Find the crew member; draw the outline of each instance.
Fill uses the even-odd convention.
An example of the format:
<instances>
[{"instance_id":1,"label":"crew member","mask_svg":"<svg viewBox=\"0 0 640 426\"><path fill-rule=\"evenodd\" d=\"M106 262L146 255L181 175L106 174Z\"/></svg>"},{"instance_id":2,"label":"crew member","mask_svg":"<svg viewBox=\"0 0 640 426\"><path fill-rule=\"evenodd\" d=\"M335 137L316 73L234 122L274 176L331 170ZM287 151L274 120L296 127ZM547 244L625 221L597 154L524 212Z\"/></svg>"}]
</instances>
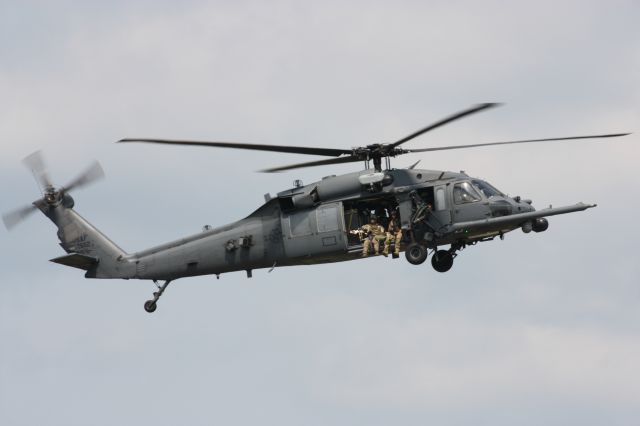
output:
<instances>
[{"instance_id":1,"label":"crew member","mask_svg":"<svg viewBox=\"0 0 640 426\"><path fill-rule=\"evenodd\" d=\"M380 240L384 238L385 231L383 227L379 225L375 216L371 216L369 224L365 224L359 229L354 232L357 233L364 239L362 257L366 257L369 255L372 244L373 246L375 255L379 255L380 244Z\"/></svg>"},{"instance_id":2,"label":"crew member","mask_svg":"<svg viewBox=\"0 0 640 426\"><path fill-rule=\"evenodd\" d=\"M392 210L391 215L387 229L385 242L384 245L383 255L386 257L388 256L391 243L395 242L393 257L395 258L399 256L402 237L402 231L401 226L396 210Z\"/></svg>"}]
</instances>

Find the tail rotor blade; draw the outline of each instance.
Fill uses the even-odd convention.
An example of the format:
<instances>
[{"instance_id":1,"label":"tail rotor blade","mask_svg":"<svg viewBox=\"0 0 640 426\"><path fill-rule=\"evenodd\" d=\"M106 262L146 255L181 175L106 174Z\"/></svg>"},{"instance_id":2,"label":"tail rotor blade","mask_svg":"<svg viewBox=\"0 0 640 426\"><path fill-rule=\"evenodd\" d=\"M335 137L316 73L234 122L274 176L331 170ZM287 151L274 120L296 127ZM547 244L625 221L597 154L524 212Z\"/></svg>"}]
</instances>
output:
<instances>
[{"instance_id":1,"label":"tail rotor blade","mask_svg":"<svg viewBox=\"0 0 640 426\"><path fill-rule=\"evenodd\" d=\"M36 151L25 158L24 158L23 162L32 172L36 180L40 186L42 190L52 186L52 183L49 176L41 151Z\"/></svg>"},{"instance_id":2,"label":"tail rotor blade","mask_svg":"<svg viewBox=\"0 0 640 426\"><path fill-rule=\"evenodd\" d=\"M32 205L29 205L24 207L2 215L2 219L7 230L11 230L17 225L28 217L32 213L36 210L36 207Z\"/></svg>"},{"instance_id":3,"label":"tail rotor blade","mask_svg":"<svg viewBox=\"0 0 640 426\"><path fill-rule=\"evenodd\" d=\"M73 180L60 191L63 192L68 192L72 190L81 188L101 179L105 176L103 169L97 161L95 161L85 171Z\"/></svg>"}]
</instances>

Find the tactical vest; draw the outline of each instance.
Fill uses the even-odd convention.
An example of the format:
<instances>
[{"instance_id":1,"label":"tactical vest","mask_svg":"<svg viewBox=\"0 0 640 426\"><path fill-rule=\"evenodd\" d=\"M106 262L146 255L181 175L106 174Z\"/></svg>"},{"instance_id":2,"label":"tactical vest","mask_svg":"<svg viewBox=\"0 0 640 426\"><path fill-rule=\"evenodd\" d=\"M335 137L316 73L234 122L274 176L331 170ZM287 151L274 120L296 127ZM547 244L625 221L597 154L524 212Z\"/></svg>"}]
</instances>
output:
<instances>
[{"instance_id":1,"label":"tactical vest","mask_svg":"<svg viewBox=\"0 0 640 426\"><path fill-rule=\"evenodd\" d=\"M385 233L384 229L381 225L377 225L367 224L362 227L364 231L368 234L375 236L381 235Z\"/></svg>"}]
</instances>

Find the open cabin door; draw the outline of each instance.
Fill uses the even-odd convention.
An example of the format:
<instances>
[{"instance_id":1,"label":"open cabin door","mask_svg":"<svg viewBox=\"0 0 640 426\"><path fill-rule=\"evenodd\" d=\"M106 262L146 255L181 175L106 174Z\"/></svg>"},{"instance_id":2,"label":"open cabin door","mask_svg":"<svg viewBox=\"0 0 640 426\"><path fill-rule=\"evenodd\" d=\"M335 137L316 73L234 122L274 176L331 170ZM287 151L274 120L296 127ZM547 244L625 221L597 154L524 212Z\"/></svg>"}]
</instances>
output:
<instances>
[{"instance_id":1,"label":"open cabin door","mask_svg":"<svg viewBox=\"0 0 640 426\"><path fill-rule=\"evenodd\" d=\"M400 219L406 220L408 224L411 216L411 201L408 201L408 210L405 212L406 203L399 202L394 194L382 194L366 198L363 197L345 201L343 205L344 215L345 235L347 236L349 253L358 250L362 250L363 244L362 235L353 231L358 231L364 225L370 223L371 217L375 216L378 224L382 226L385 230L388 228L391 212L399 210Z\"/></svg>"}]
</instances>

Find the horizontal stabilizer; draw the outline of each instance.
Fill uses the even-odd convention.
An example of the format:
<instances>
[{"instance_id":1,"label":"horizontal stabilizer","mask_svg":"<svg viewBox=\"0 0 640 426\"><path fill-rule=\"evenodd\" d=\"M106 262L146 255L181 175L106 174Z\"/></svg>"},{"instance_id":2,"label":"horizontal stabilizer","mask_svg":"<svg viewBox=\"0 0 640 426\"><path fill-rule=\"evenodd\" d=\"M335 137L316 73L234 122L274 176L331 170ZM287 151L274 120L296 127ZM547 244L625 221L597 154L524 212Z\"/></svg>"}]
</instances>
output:
<instances>
[{"instance_id":1,"label":"horizontal stabilizer","mask_svg":"<svg viewBox=\"0 0 640 426\"><path fill-rule=\"evenodd\" d=\"M52 259L49 261L56 263L84 270L87 270L94 265L98 263L98 259L88 256L76 253L70 253L70 254Z\"/></svg>"}]
</instances>

